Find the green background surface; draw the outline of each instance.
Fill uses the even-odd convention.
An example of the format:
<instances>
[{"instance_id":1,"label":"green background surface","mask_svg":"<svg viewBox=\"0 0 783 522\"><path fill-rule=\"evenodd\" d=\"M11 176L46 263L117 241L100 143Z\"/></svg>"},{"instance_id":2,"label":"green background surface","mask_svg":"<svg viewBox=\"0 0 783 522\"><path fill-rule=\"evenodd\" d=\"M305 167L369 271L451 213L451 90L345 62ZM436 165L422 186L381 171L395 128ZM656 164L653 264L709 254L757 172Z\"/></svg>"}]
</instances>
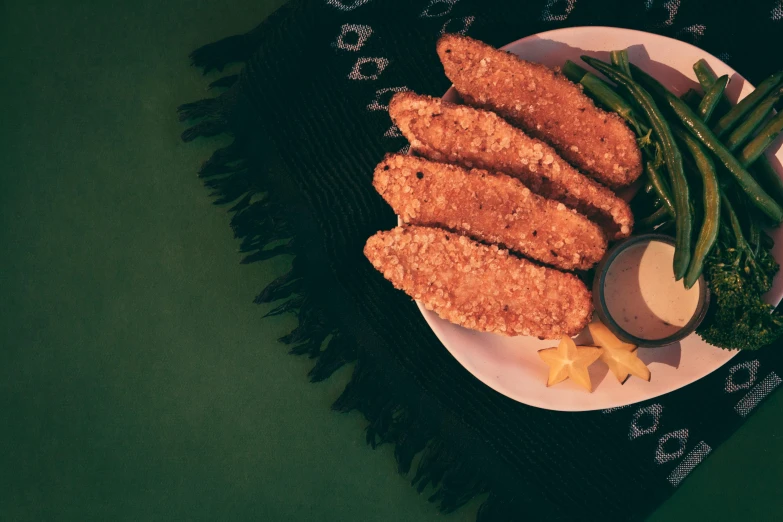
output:
<instances>
[{"instance_id":1,"label":"green background surface","mask_svg":"<svg viewBox=\"0 0 783 522\"><path fill-rule=\"evenodd\" d=\"M213 207L194 171L221 139L181 144L175 106L205 96L205 80L188 65L187 53L201 44L251 28L278 5L280 0L215 0L55 2L0 1L0 319L0 521L79 520L265 520L472 521L479 502L443 517L396 472L390 447L372 450L364 444L364 422L358 414L337 414L328 409L349 376L345 368L328 381L314 386L305 380L311 361L290 356L276 339L294 326L293 318L260 319L268 308L251 304L253 296L291 261L283 259L242 267L224 209ZM756 412L744 427L694 472L651 520L775 520L783 507L779 489L783 482L783 393L777 393Z\"/></svg>"}]
</instances>

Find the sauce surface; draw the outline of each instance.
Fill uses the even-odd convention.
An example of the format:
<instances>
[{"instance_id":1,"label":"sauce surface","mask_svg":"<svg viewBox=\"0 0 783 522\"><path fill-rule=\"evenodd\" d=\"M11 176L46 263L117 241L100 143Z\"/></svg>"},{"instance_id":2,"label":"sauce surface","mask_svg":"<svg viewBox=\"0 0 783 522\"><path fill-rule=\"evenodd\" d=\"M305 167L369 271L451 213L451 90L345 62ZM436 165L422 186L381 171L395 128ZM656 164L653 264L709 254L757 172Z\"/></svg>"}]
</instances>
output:
<instances>
[{"instance_id":1,"label":"sauce surface","mask_svg":"<svg viewBox=\"0 0 783 522\"><path fill-rule=\"evenodd\" d=\"M674 246L660 241L652 241L631 246L617 256L608 268L604 285L604 296L608 312L621 328L633 336L647 340L658 340L675 334L690 321L697 309L699 301L699 281L690 289L686 290L682 282L675 281L673 269Z\"/></svg>"}]
</instances>

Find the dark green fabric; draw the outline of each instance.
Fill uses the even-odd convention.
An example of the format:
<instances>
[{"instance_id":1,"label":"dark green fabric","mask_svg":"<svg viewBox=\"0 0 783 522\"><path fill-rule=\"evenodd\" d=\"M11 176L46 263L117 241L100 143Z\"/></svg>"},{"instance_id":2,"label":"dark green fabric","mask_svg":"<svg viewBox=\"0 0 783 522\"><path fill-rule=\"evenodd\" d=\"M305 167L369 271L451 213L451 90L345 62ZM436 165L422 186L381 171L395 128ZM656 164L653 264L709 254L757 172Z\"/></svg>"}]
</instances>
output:
<instances>
[{"instance_id":1,"label":"dark green fabric","mask_svg":"<svg viewBox=\"0 0 783 522\"><path fill-rule=\"evenodd\" d=\"M364 443L365 421L357 414L341 415L328 410L350 375L347 369L316 386L305 381L311 361L288 356L277 339L296 323L290 317L259 318L273 306L251 304L259 289L287 268L286 258L241 267L223 209L212 207L193 171L223 138L180 144L172 110L183 101L204 96L204 80L187 66L186 53L202 43L251 28L276 5L268 1L168 1L67 2L7 0L0 4L0 116L0 238L4 246L0 269L0 519L16 521L193 520L373 520L472 520L478 503L443 518L395 472L391 446L372 451ZM775 520L783 505L776 492L781 481L783 394L777 393L688 479L651 520ZM529 519L541 519L547 514L531 509Z\"/></svg>"}]
</instances>

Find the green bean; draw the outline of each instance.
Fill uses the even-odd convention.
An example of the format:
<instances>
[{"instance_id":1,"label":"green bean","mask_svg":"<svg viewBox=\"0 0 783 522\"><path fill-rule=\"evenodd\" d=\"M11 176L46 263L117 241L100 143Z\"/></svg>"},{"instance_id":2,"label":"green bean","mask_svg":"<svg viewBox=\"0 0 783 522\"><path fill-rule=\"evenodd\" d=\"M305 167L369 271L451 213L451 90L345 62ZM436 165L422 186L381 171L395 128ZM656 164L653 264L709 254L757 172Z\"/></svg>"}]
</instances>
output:
<instances>
[{"instance_id":1,"label":"green bean","mask_svg":"<svg viewBox=\"0 0 783 522\"><path fill-rule=\"evenodd\" d=\"M740 222L727 195L726 195L725 190L721 190L721 206L727 215L731 233L733 236L737 247L740 247L745 241Z\"/></svg>"},{"instance_id":2,"label":"green bean","mask_svg":"<svg viewBox=\"0 0 783 522\"><path fill-rule=\"evenodd\" d=\"M704 59L700 59L693 65L693 69L701 86L706 92L712 84L716 81L714 72L712 71L710 67Z\"/></svg>"},{"instance_id":3,"label":"green bean","mask_svg":"<svg viewBox=\"0 0 783 522\"><path fill-rule=\"evenodd\" d=\"M633 126L638 136L643 136L649 129L640 121L641 119L636 113L630 104L598 77L592 73L586 72L579 82L590 95L594 99L607 108L615 112Z\"/></svg>"},{"instance_id":4,"label":"green bean","mask_svg":"<svg viewBox=\"0 0 783 522\"><path fill-rule=\"evenodd\" d=\"M670 218L669 214L665 207L661 207L654 212L650 215L644 218L640 219L637 223L638 227L645 229L652 228L663 223Z\"/></svg>"},{"instance_id":5,"label":"green bean","mask_svg":"<svg viewBox=\"0 0 783 522\"><path fill-rule=\"evenodd\" d=\"M738 244L743 243L755 254L757 254L761 245L761 231L760 216L754 215L756 209L752 208L746 200L739 199L732 202L736 222L731 226L743 236L738 239ZM731 202L731 187L722 183L721 188L726 195Z\"/></svg>"},{"instance_id":6,"label":"green bean","mask_svg":"<svg viewBox=\"0 0 783 522\"><path fill-rule=\"evenodd\" d=\"M717 76L703 58L701 59L692 66L702 88L706 93L714 84L717 80ZM726 113L732 108L724 90L714 115L719 118Z\"/></svg>"},{"instance_id":7,"label":"green bean","mask_svg":"<svg viewBox=\"0 0 783 522\"><path fill-rule=\"evenodd\" d=\"M691 108L695 110L697 109L702 100L701 95L693 89L688 90L679 98Z\"/></svg>"},{"instance_id":8,"label":"green bean","mask_svg":"<svg viewBox=\"0 0 783 522\"><path fill-rule=\"evenodd\" d=\"M748 141L757 128L761 126L764 121L771 112L775 104L783 95L783 87L778 89L768 96L755 108L751 111L745 120L733 131L729 135L725 142L726 146L733 152Z\"/></svg>"},{"instance_id":9,"label":"green bean","mask_svg":"<svg viewBox=\"0 0 783 522\"><path fill-rule=\"evenodd\" d=\"M746 166L751 164L761 156L783 130L783 112L778 112L742 150L738 157L739 161Z\"/></svg>"},{"instance_id":10,"label":"green bean","mask_svg":"<svg viewBox=\"0 0 783 522\"><path fill-rule=\"evenodd\" d=\"M628 76L629 78L633 78L632 77L629 64L630 64L628 53L626 49L621 50L615 50L610 52L610 60L613 66L621 72Z\"/></svg>"},{"instance_id":11,"label":"green bean","mask_svg":"<svg viewBox=\"0 0 783 522\"><path fill-rule=\"evenodd\" d=\"M689 208L689 190L682 163L682 157L666 120L661 113L651 95L635 81L602 61L585 55L580 58L616 83L628 90L641 107L652 126L662 145L663 155L673 185L673 189L676 226L675 243L674 270L676 280L680 280L685 276L690 260L692 218Z\"/></svg>"},{"instance_id":12,"label":"green bean","mask_svg":"<svg viewBox=\"0 0 783 522\"><path fill-rule=\"evenodd\" d=\"M591 98L606 108L615 112L633 126L639 137L644 136L649 130L644 124L631 105L602 80L598 77L568 59L562 69L563 73L571 80L582 85L584 89Z\"/></svg>"},{"instance_id":13,"label":"green bean","mask_svg":"<svg viewBox=\"0 0 783 522\"><path fill-rule=\"evenodd\" d=\"M724 91L728 83L729 78L728 75L724 75L715 81L710 88L706 90L705 94L698 107L697 113L701 117L703 121L708 122L714 110L722 99Z\"/></svg>"},{"instance_id":14,"label":"green bean","mask_svg":"<svg viewBox=\"0 0 783 522\"><path fill-rule=\"evenodd\" d=\"M775 170L765 156L761 156L751 167L752 170L756 177L762 185L779 203L783 203L783 181L780 176Z\"/></svg>"},{"instance_id":15,"label":"green bean","mask_svg":"<svg viewBox=\"0 0 783 522\"><path fill-rule=\"evenodd\" d=\"M703 270L705 260L717 239L720 222L720 191L715 166L702 144L682 128L675 128L673 132L689 151L695 163L696 168L701 175L703 188L703 218L701 228L698 236L689 268L684 280L685 288L691 288L699 278Z\"/></svg>"},{"instance_id":16,"label":"green bean","mask_svg":"<svg viewBox=\"0 0 783 522\"><path fill-rule=\"evenodd\" d=\"M567 60L563 66L561 71L568 79L574 83L579 83L582 78L589 72L583 68L570 60Z\"/></svg>"},{"instance_id":17,"label":"green bean","mask_svg":"<svg viewBox=\"0 0 783 522\"><path fill-rule=\"evenodd\" d=\"M663 208L667 209L667 210L672 217L676 217L677 213L675 203L672 198L670 189L666 180L661 174L659 170L648 160L645 164L645 171L658 197L663 202Z\"/></svg>"},{"instance_id":18,"label":"green bean","mask_svg":"<svg viewBox=\"0 0 783 522\"><path fill-rule=\"evenodd\" d=\"M714 134L720 138L737 126L749 112L759 104L771 91L777 87L783 77L783 71L772 75L760 83L753 92L741 100L722 117L719 120L713 128Z\"/></svg>"},{"instance_id":19,"label":"green bean","mask_svg":"<svg viewBox=\"0 0 783 522\"><path fill-rule=\"evenodd\" d=\"M721 162L731 174L745 193L758 208L777 223L783 222L783 210L761 187L751 175L719 140L709 127L684 103L666 89L655 79L637 67L631 65L635 75L644 84L666 101L688 130L719 158Z\"/></svg>"},{"instance_id":20,"label":"green bean","mask_svg":"<svg viewBox=\"0 0 783 522\"><path fill-rule=\"evenodd\" d=\"M751 161L746 162L739 158L741 163L747 168L752 162L751 171L755 178L759 181L762 186L775 200L778 204L783 205L783 181L771 165L766 157L762 155L754 163ZM702 59L694 65L694 69L704 90L708 90L716 80L716 76ZM725 113L730 109L731 105L724 91L723 97L718 109L719 112Z\"/></svg>"}]
</instances>

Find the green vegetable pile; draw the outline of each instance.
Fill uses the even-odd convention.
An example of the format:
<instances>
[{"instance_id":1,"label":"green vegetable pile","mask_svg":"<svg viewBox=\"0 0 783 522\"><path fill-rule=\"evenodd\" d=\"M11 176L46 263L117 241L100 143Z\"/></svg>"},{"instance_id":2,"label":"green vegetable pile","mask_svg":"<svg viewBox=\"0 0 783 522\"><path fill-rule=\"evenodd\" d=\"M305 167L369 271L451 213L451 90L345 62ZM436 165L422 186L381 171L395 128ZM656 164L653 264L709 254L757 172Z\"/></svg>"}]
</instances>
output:
<instances>
[{"instance_id":1,"label":"green vegetable pile","mask_svg":"<svg viewBox=\"0 0 783 522\"><path fill-rule=\"evenodd\" d=\"M692 89L679 98L643 70L630 63L627 50L610 52L611 64L586 55L581 59L613 82L615 87L569 60L561 70L571 81L581 84L585 92L601 106L620 115L635 130L645 161L645 184L632 202L637 219L637 227L648 230L673 231L675 238L674 274L690 289L703 273L711 291L711 303L707 316L697 331L707 343L728 349L757 349L771 343L783 335L783 315L762 300L779 268L770 251L773 242L762 230L783 222L783 183L763 153L783 130L783 111L772 114L783 98L783 71L772 75L760 83L754 91L733 107L724 93L729 80L727 75L718 79L703 59L694 64L694 70L704 91L703 95Z\"/></svg>"}]
</instances>

